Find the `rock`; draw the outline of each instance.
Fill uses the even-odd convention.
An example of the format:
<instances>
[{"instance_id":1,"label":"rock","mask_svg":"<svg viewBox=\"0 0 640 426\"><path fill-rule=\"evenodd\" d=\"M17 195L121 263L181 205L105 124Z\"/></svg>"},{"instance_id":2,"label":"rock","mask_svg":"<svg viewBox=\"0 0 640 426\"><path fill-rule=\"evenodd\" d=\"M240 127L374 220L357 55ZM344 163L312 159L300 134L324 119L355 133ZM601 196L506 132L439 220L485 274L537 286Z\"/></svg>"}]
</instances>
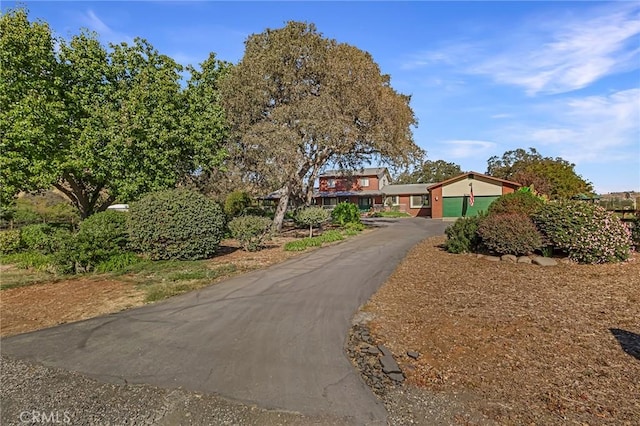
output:
<instances>
[{"instance_id":1,"label":"rock","mask_svg":"<svg viewBox=\"0 0 640 426\"><path fill-rule=\"evenodd\" d=\"M418 352L412 351L407 351L407 356L414 359L418 359L418 358L420 354Z\"/></svg>"},{"instance_id":2,"label":"rock","mask_svg":"<svg viewBox=\"0 0 640 426\"><path fill-rule=\"evenodd\" d=\"M404 375L400 373L391 373L387 375L389 378L397 382L402 382L404 379Z\"/></svg>"},{"instance_id":3,"label":"rock","mask_svg":"<svg viewBox=\"0 0 640 426\"><path fill-rule=\"evenodd\" d=\"M509 254L507 254L501 256L501 260L504 261L514 262L514 264L517 260L517 257L513 255Z\"/></svg>"},{"instance_id":4,"label":"rock","mask_svg":"<svg viewBox=\"0 0 640 426\"><path fill-rule=\"evenodd\" d=\"M391 351L389 349L382 345L378 345L378 349L383 355L384 356L393 356Z\"/></svg>"},{"instance_id":5,"label":"rock","mask_svg":"<svg viewBox=\"0 0 640 426\"><path fill-rule=\"evenodd\" d=\"M383 369L383 372L387 374L392 373L401 373L401 370L399 366L393 357L394 356L388 355L383 356L379 359Z\"/></svg>"},{"instance_id":6,"label":"rock","mask_svg":"<svg viewBox=\"0 0 640 426\"><path fill-rule=\"evenodd\" d=\"M483 258L489 261L496 262L501 260L500 257L494 256L490 256L488 255Z\"/></svg>"},{"instance_id":7,"label":"rock","mask_svg":"<svg viewBox=\"0 0 640 426\"><path fill-rule=\"evenodd\" d=\"M556 266L557 264L556 260L553 259L540 256L537 256L533 258L532 262L537 265L544 266Z\"/></svg>"},{"instance_id":8,"label":"rock","mask_svg":"<svg viewBox=\"0 0 640 426\"><path fill-rule=\"evenodd\" d=\"M571 259L567 257L568 258L564 258L560 260L561 263L566 264L574 264L575 262L571 260Z\"/></svg>"},{"instance_id":9,"label":"rock","mask_svg":"<svg viewBox=\"0 0 640 426\"><path fill-rule=\"evenodd\" d=\"M481 258L486 257L482 254L478 254L480 253L476 254L477 259L478 258Z\"/></svg>"},{"instance_id":10,"label":"rock","mask_svg":"<svg viewBox=\"0 0 640 426\"><path fill-rule=\"evenodd\" d=\"M517 259L517 263L530 264L532 263L532 261L530 257L526 256L522 256Z\"/></svg>"},{"instance_id":11,"label":"rock","mask_svg":"<svg viewBox=\"0 0 640 426\"><path fill-rule=\"evenodd\" d=\"M366 348L361 352L363 352L372 355L378 355L380 352L376 347L370 346Z\"/></svg>"}]
</instances>

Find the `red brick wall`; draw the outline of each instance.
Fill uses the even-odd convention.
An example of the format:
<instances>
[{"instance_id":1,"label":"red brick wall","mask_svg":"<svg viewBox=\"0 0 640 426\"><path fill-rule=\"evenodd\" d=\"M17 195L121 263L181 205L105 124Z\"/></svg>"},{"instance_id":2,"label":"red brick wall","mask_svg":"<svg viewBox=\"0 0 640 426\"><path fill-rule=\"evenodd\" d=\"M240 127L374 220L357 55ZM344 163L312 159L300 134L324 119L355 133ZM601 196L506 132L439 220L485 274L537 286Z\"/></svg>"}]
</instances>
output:
<instances>
[{"instance_id":1,"label":"red brick wall","mask_svg":"<svg viewBox=\"0 0 640 426\"><path fill-rule=\"evenodd\" d=\"M319 190L323 192L342 191L349 191L372 190L378 190L379 180L377 176L361 176L369 178L369 186L359 186L359 179L362 177L348 177L350 178L338 177L335 178L335 188L330 188L328 184L329 177L321 177L319 180Z\"/></svg>"},{"instance_id":2,"label":"red brick wall","mask_svg":"<svg viewBox=\"0 0 640 426\"><path fill-rule=\"evenodd\" d=\"M440 187L434 188L431 192L431 218L442 218L443 216L442 188L442 186L438 186Z\"/></svg>"}]
</instances>

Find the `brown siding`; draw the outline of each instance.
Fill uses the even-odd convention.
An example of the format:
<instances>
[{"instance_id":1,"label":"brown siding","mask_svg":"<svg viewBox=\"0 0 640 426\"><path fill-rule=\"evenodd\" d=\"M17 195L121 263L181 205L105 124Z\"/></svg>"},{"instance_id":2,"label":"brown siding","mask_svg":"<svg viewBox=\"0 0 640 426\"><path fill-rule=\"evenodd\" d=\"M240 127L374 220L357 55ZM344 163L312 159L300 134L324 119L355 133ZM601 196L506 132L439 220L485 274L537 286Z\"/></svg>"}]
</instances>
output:
<instances>
[{"instance_id":1,"label":"brown siding","mask_svg":"<svg viewBox=\"0 0 640 426\"><path fill-rule=\"evenodd\" d=\"M369 176L337 177L333 177L335 179L335 188L330 188L327 181L332 177L319 177L319 190L323 192L344 191L378 190L379 190L379 181L378 177L374 175L375 176ZM359 186L359 178L369 178L369 186Z\"/></svg>"},{"instance_id":2,"label":"brown siding","mask_svg":"<svg viewBox=\"0 0 640 426\"><path fill-rule=\"evenodd\" d=\"M442 188L442 186L439 186L431 191L431 218L442 218L443 216Z\"/></svg>"},{"instance_id":3,"label":"brown siding","mask_svg":"<svg viewBox=\"0 0 640 426\"><path fill-rule=\"evenodd\" d=\"M511 185L503 184L502 187L502 195L503 195L515 192L515 188L512 186Z\"/></svg>"}]
</instances>

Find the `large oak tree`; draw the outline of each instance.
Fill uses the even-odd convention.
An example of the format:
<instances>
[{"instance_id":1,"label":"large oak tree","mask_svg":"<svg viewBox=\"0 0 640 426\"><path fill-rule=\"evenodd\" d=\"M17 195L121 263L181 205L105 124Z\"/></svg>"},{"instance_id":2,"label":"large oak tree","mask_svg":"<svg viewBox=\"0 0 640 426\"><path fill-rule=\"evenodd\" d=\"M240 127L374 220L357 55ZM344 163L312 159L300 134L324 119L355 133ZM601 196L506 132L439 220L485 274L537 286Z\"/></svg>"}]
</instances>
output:
<instances>
[{"instance_id":1,"label":"large oak tree","mask_svg":"<svg viewBox=\"0 0 640 426\"><path fill-rule=\"evenodd\" d=\"M462 174L461 167L457 164L451 162L447 162L443 160L424 160L414 167L412 171L402 173L396 178L394 183L402 184L431 183L437 183Z\"/></svg>"},{"instance_id":2,"label":"large oak tree","mask_svg":"<svg viewBox=\"0 0 640 426\"><path fill-rule=\"evenodd\" d=\"M534 148L529 148L528 152L522 148L505 152L502 157L494 156L488 159L487 174L492 176L517 182L523 185L533 187L535 191L552 199L567 198L580 194L591 194L593 190L592 184L584 179L574 171L575 165L561 158L544 157Z\"/></svg>"},{"instance_id":3,"label":"large oak tree","mask_svg":"<svg viewBox=\"0 0 640 426\"><path fill-rule=\"evenodd\" d=\"M241 165L250 178L263 184L265 188L279 189L280 197L273 224L279 230L291 196L299 196L309 203L312 197L314 182L321 171L328 166L349 170L358 168L371 161L379 161L391 164L409 163L423 152L413 143L411 128L416 122L408 97L398 93L391 87L389 76L383 74L369 54L355 47L323 37L311 23L289 22L284 28L267 30L249 37L246 42L244 56L221 83L222 101L232 133L229 153L234 162Z\"/></svg>"}]
</instances>

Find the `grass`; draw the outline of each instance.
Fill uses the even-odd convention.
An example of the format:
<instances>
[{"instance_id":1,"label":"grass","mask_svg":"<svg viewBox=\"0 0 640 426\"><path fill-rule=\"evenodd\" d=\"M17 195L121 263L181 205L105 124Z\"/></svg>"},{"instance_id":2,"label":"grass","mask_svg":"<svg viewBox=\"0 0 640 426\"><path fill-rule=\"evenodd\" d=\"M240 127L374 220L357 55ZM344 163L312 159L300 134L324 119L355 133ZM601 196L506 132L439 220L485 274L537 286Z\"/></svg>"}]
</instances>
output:
<instances>
[{"instance_id":1,"label":"grass","mask_svg":"<svg viewBox=\"0 0 640 426\"><path fill-rule=\"evenodd\" d=\"M403 212L395 211L380 211L382 212L377 212L372 216L375 217L392 218L396 218L411 217L411 215L407 213Z\"/></svg>"},{"instance_id":2,"label":"grass","mask_svg":"<svg viewBox=\"0 0 640 426\"><path fill-rule=\"evenodd\" d=\"M311 247L319 247L326 243L329 243L344 240L346 236L353 236L358 234L362 231L355 229L348 229L343 231L337 230L328 230L319 236L313 237L308 237L286 243L284 247L284 251L303 251Z\"/></svg>"}]
</instances>

